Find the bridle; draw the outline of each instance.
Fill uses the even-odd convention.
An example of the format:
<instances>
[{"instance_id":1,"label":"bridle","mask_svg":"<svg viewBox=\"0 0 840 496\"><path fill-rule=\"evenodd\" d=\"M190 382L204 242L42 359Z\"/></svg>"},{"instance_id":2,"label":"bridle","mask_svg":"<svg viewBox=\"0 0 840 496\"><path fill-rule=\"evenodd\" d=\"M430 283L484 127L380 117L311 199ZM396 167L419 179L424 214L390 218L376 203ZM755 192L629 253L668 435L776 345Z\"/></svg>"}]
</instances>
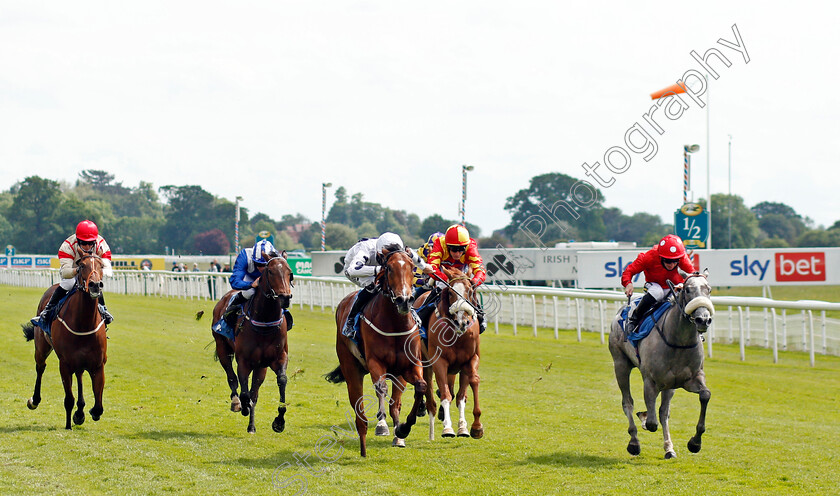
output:
<instances>
[{"instance_id":1,"label":"bridle","mask_svg":"<svg viewBox=\"0 0 840 496\"><path fill-rule=\"evenodd\" d=\"M266 284L268 289L261 291L266 298L276 301L279 297L291 298L292 294L279 294L275 292L271 282L271 269L270 264L275 260L286 260L282 257L271 257L266 263L265 269L262 275L265 275ZM293 281L294 277L290 272L290 280L289 278L290 287L294 287Z\"/></svg>"},{"instance_id":2,"label":"bridle","mask_svg":"<svg viewBox=\"0 0 840 496\"><path fill-rule=\"evenodd\" d=\"M88 259L91 259L95 262L102 263L102 259L96 255L85 255L80 258L78 262L79 269L76 276L76 287L81 291L88 294L92 298L96 299L101 295L102 289L104 286L101 273L99 275L99 282L90 283L92 278L96 272L96 268L92 266L86 277L83 278L82 269L83 265L82 262ZM92 290L92 286L97 289Z\"/></svg>"},{"instance_id":3,"label":"bridle","mask_svg":"<svg viewBox=\"0 0 840 496\"><path fill-rule=\"evenodd\" d=\"M285 317L285 311L281 308L279 314L279 319L270 322L266 322L255 320L251 314L256 298L251 298L247 306L243 312L244 316L252 325L252 329L259 334L271 334L283 324ZM260 286L265 284L268 289L262 289L261 293L265 298L275 302L281 297L291 299L292 294L279 294L275 292L271 282L271 267L268 266L275 260L286 260L282 257L272 257L267 262L264 270L260 277L265 277L265 282L260 281ZM290 268L290 287L293 287L292 280L294 278ZM270 328L267 332L258 331L257 328Z\"/></svg>"},{"instance_id":4,"label":"bridle","mask_svg":"<svg viewBox=\"0 0 840 496\"><path fill-rule=\"evenodd\" d=\"M389 282L389 275L392 269L388 263L391 257L398 253L402 253L399 251L392 251L382 257L382 264L383 270L377 274L376 285L380 287L380 292L388 298L392 303L396 305L396 300L398 297L393 290Z\"/></svg>"},{"instance_id":5,"label":"bridle","mask_svg":"<svg viewBox=\"0 0 840 496\"><path fill-rule=\"evenodd\" d=\"M691 315L699 306L707 306L712 313L714 313L713 307L711 307L711 301L706 305L706 302L700 300L701 298L708 300L708 296L701 293L700 295L694 297L689 300L687 300L686 284L690 279L698 277L704 277L698 271L687 276L683 282L683 287L678 293L676 302L681 314L681 318L685 318L687 320L691 321ZM698 304L691 309L690 306L695 300Z\"/></svg>"}]
</instances>

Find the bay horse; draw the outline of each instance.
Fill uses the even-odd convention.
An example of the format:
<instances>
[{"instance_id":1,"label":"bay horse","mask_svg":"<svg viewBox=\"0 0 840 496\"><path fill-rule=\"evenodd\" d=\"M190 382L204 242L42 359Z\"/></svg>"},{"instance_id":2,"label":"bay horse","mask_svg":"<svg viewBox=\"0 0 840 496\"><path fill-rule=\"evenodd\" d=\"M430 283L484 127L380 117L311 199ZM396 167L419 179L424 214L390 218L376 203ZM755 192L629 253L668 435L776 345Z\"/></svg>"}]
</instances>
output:
<instances>
[{"instance_id":1,"label":"bay horse","mask_svg":"<svg viewBox=\"0 0 840 496\"><path fill-rule=\"evenodd\" d=\"M634 367L638 367L643 379L646 410L637 414L644 429L652 432L657 430L656 401L661 392L662 397L658 414L663 430L665 459L676 457L669 431L670 403L677 387L699 395L700 414L695 433L688 443L689 452L696 453L701 450L701 436L705 431L705 416L711 393L705 382L704 365L704 350L701 337L712 323L714 308L710 298L711 287L708 281L708 269L701 274L696 272L687 276L684 282L676 286L668 282L675 296L671 296L673 304L660 319L651 333L640 341L637 349L627 340L619 322L621 310L612 323L609 339L609 349L613 358L616 379L622 394L622 406L629 422L628 432L631 437L626 450L632 455L640 454L640 447L633 415L634 405L630 390L630 373Z\"/></svg>"},{"instance_id":2,"label":"bay horse","mask_svg":"<svg viewBox=\"0 0 840 496\"><path fill-rule=\"evenodd\" d=\"M269 366L276 374L279 393L278 414L272 424L272 429L280 434L285 428L286 396L288 353L287 333L290 325L288 315L285 311L290 305L293 276L284 251L278 256L262 256L268 262L259 278L255 294L243 306L243 315L237 319L234 341L216 332L212 332L216 345L216 354L226 374L231 393L231 411L240 411L243 416L249 416L248 433L256 433L254 413L260 390ZM231 290L218 301L213 310L213 324L220 320L226 309L228 300L236 294L237 290ZM232 362L235 357L238 369L234 372ZM249 377L253 371L253 378L249 389Z\"/></svg>"},{"instance_id":3,"label":"bay horse","mask_svg":"<svg viewBox=\"0 0 840 496\"><path fill-rule=\"evenodd\" d=\"M91 380L95 403L89 413L94 421L98 421L104 410L102 400L105 380L104 367L107 360L107 346L106 327L98 306L98 301L103 289L103 261L98 255L86 255L77 262L78 269L75 280L75 292L67 297L50 326L51 337L31 322L22 326L27 341L35 340L36 380L33 395L27 402L28 409L35 410L41 402L41 382L47 359L54 348L59 361L59 369L65 393L66 429L71 429L71 413L75 399L72 390L72 376L76 375L78 394L77 409L72 418L76 426L85 422L82 374L87 371ZM43 310L59 284L55 284L46 290L38 304L38 314Z\"/></svg>"},{"instance_id":4,"label":"bay horse","mask_svg":"<svg viewBox=\"0 0 840 496\"><path fill-rule=\"evenodd\" d=\"M479 327L475 309L478 305L475 298L475 291L467 275L456 268L440 267L449 279L450 287L443 289L434 311L429 317L427 340L422 347L424 362L424 379L430 383L434 374L441 401L438 417L443 423L442 437L455 437L449 407L454 396L459 411L458 436L479 439L485 434L480 420L481 412L478 393L480 378L478 371L480 357L479 346L480 342ZM429 387L425 396L429 411L429 439L434 441L434 421L435 401ZM473 390L473 422L468 432L465 416L467 385ZM415 303L416 308L422 306L430 293L424 293ZM453 395L455 375L459 376L458 396Z\"/></svg>"},{"instance_id":5,"label":"bay horse","mask_svg":"<svg viewBox=\"0 0 840 496\"><path fill-rule=\"evenodd\" d=\"M390 402L390 410L394 425L394 446L404 446L404 441L416 422L417 414L427 388L422 372L419 328L410 310L413 299L413 264L410 257L403 250L392 251L381 257L382 268L375 279L379 291L361 312L360 347L341 332L350 311L356 292L352 292L343 298L336 310L336 351L340 365L324 376L328 381L334 383L346 382L350 403L355 415L355 427L360 440L360 455L366 458L366 440L368 418L364 408L363 389L363 378L369 372L379 401L377 435L387 435L387 424L383 424L387 392L386 378L392 380L394 395ZM399 423L400 403L399 397L407 382L414 386L414 404L404 423Z\"/></svg>"}]
</instances>

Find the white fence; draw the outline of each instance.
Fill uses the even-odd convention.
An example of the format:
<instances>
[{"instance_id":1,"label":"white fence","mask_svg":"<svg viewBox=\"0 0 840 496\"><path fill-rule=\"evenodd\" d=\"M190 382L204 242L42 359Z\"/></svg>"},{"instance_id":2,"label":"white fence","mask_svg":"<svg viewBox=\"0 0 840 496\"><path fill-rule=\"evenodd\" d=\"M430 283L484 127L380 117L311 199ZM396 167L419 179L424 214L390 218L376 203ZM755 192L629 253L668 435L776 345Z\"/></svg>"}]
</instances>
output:
<instances>
[{"instance_id":1,"label":"white fence","mask_svg":"<svg viewBox=\"0 0 840 496\"><path fill-rule=\"evenodd\" d=\"M717 312L706 338L707 353L713 356L713 343L740 344L741 360L746 358L746 346L758 346L773 350L774 361L778 360L778 351L808 351L813 366L816 354L840 355L840 320L826 318L825 311L840 310L840 303L812 301L782 301L760 298L712 296ZM512 324L513 334L552 335L557 338L560 329L575 329L579 341L583 332L597 332L604 344L613 317L626 297L617 291L582 290L557 288L487 285L480 290L490 329L499 334L499 324ZM227 273L195 272L180 273L160 271L115 271L114 277L106 281L106 292L152 296L216 300L230 289ZM343 278L298 276L295 280L293 305L333 312L339 301L356 287ZM28 287L47 287L59 281L58 270L12 270L0 270L0 284Z\"/></svg>"}]
</instances>

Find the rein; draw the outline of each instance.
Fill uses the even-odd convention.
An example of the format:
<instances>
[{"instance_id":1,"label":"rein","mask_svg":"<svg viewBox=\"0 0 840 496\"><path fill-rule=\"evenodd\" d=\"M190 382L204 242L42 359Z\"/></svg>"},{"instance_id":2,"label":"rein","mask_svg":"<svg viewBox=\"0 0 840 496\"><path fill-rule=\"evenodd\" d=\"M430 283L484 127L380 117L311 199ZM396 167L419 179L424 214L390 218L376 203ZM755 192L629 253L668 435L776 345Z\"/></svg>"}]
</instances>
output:
<instances>
[{"instance_id":1,"label":"rein","mask_svg":"<svg viewBox=\"0 0 840 496\"><path fill-rule=\"evenodd\" d=\"M391 269L387 263L390 258L397 253L402 253L398 251L393 251L384 256L382 263L383 270L377 274L376 284L380 289L380 293L389 299L392 304L396 305L396 295L388 282L388 274ZM360 312L360 316L374 331L383 336L390 337L394 337L403 336L411 334L419 329L419 324L415 323L409 330L400 332L387 332L380 329L369 319L364 314L364 312Z\"/></svg>"},{"instance_id":2,"label":"rein","mask_svg":"<svg viewBox=\"0 0 840 496\"><path fill-rule=\"evenodd\" d=\"M410 329L406 331L400 332L386 332L381 330L377 327L362 313L361 317L373 330L381 335L389 337L401 336L408 335L414 332L419 328L419 323L418 325L415 321L415 325Z\"/></svg>"}]
</instances>

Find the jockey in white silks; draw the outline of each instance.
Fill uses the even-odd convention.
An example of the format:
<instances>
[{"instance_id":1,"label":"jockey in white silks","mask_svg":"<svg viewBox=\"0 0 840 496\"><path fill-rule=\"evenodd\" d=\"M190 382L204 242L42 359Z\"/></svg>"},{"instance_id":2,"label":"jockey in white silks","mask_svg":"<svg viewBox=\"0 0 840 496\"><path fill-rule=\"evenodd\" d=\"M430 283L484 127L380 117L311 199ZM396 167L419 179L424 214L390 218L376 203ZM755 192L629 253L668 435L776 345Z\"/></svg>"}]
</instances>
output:
<instances>
[{"instance_id":1,"label":"jockey in white silks","mask_svg":"<svg viewBox=\"0 0 840 496\"><path fill-rule=\"evenodd\" d=\"M404 243L398 234L386 232L377 238L362 239L349 249L345 257L344 273L350 281L362 288L357 293L342 332L346 337L352 337L355 333L354 329L356 317L376 293L375 280L380 268L377 254L382 255L395 251L404 251L408 254L415 266L426 274L433 274L433 269L420 256L409 248L405 248ZM412 314L417 316L412 308Z\"/></svg>"}]
</instances>

